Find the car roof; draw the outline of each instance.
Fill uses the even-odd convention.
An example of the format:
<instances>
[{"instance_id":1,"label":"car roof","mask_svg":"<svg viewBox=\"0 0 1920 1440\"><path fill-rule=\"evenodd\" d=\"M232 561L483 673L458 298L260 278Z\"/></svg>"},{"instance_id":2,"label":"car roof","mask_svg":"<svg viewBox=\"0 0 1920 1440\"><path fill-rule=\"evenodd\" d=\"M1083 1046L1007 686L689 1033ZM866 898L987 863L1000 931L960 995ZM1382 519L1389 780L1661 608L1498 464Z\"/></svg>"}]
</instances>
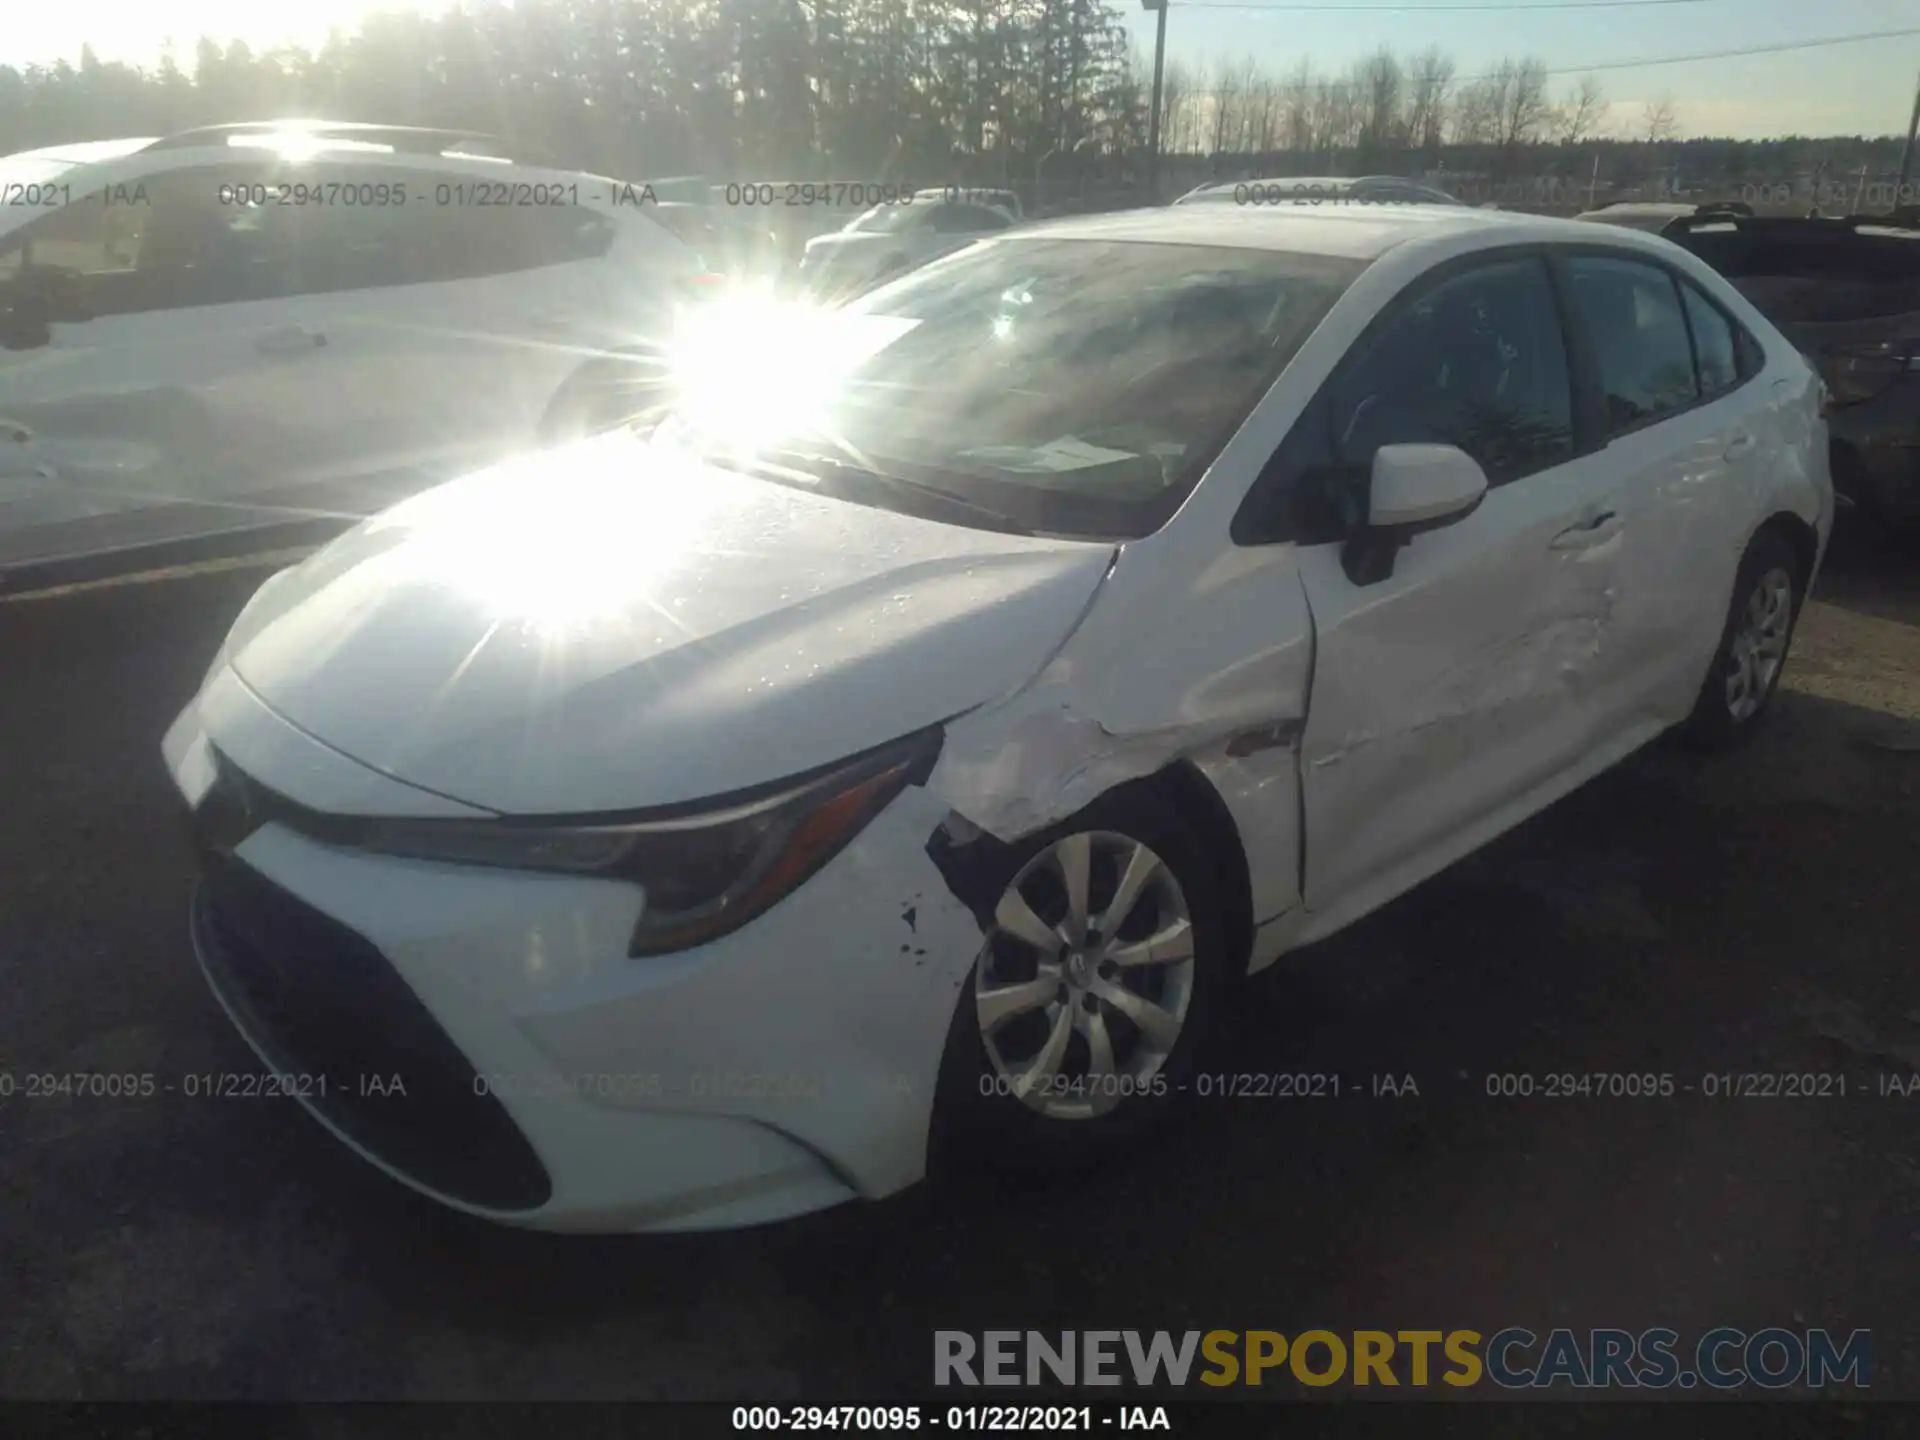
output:
<instances>
[{"instance_id":1,"label":"car roof","mask_svg":"<svg viewBox=\"0 0 1920 1440\"><path fill-rule=\"evenodd\" d=\"M1395 204L1360 206L1171 206L1053 220L1023 227L1022 237L1226 246L1371 260L1404 243L1473 234L1484 238L1486 245L1548 241L1594 243L1595 226L1567 219L1439 204ZM1621 230L1621 243L1633 244L1629 232Z\"/></svg>"},{"instance_id":2,"label":"car roof","mask_svg":"<svg viewBox=\"0 0 1920 1440\"><path fill-rule=\"evenodd\" d=\"M0 161L41 161L77 165L97 163L117 159L137 152L155 144L158 136L95 141L69 142L0 156Z\"/></svg>"}]
</instances>

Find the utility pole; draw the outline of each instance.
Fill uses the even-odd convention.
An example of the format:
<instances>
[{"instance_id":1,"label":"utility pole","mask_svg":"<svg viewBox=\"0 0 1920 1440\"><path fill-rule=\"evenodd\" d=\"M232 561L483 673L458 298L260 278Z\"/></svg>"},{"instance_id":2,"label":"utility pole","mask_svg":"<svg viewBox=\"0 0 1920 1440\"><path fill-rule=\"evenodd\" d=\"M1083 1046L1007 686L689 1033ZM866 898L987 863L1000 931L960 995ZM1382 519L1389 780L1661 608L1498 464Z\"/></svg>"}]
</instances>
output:
<instances>
[{"instance_id":1,"label":"utility pole","mask_svg":"<svg viewBox=\"0 0 1920 1440\"><path fill-rule=\"evenodd\" d=\"M1911 116L1898 182L1895 189L1894 203L1896 207L1904 203L1904 191L1910 177L1915 147L1916 131L1920 131L1920 85L1917 85L1914 105Z\"/></svg>"},{"instance_id":2,"label":"utility pole","mask_svg":"<svg viewBox=\"0 0 1920 1440\"><path fill-rule=\"evenodd\" d=\"M1168 0L1142 0L1143 9L1157 12L1151 103L1147 184L1151 203L1159 203L1160 128Z\"/></svg>"}]
</instances>

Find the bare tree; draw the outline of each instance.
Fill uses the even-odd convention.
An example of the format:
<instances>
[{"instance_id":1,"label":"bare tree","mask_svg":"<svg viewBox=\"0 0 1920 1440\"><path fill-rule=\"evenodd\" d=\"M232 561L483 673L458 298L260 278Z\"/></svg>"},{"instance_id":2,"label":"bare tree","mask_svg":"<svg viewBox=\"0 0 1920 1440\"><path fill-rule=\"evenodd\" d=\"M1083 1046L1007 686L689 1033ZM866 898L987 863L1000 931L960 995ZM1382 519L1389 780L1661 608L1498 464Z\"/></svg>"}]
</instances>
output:
<instances>
[{"instance_id":1,"label":"bare tree","mask_svg":"<svg viewBox=\"0 0 1920 1440\"><path fill-rule=\"evenodd\" d=\"M1364 155L1376 155L1402 146L1403 138L1399 129L1405 78L1400 62L1390 49L1384 47L1355 65L1350 82L1355 97L1358 125L1357 144Z\"/></svg>"},{"instance_id":2,"label":"bare tree","mask_svg":"<svg viewBox=\"0 0 1920 1440\"><path fill-rule=\"evenodd\" d=\"M1452 122L1452 136L1454 143L1464 145L1482 145L1494 143L1498 134L1501 105L1501 91L1495 78L1489 76L1472 80L1461 90L1453 108Z\"/></svg>"},{"instance_id":3,"label":"bare tree","mask_svg":"<svg viewBox=\"0 0 1920 1440\"><path fill-rule=\"evenodd\" d=\"M1217 65L1210 88L1210 136L1208 146L1209 153L1216 157L1238 147L1230 147L1227 141L1235 136L1240 126L1243 107L1242 76L1232 60L1223 57Z\"/></svg>"},{"instance_id":4,"label":"bare tree","mask_svg":"<svg viewBox=\"0 0 1920 1440\"><path fill-rule=\"evenodd\" d=\"M1675 102L1670 92L1645 103L1642 113L1642 127L1646 143L1657 144L1666 142L1675 138L1678 128Z\"/></svg>"},{"instance_id":5,"label":"bare tree","mask_svg":"<svg viewBox=\"0 0 1920 1440\"><path fill-rule=\"evenodd\" d=\"M1544 61L1531 58L1519 62L1503 61L1496 72L1499 100L1496 141L1508 156L1519 147L1536 142L1551 115L1547 92L1547 75Z\"/></svg>"},{"instance_id":6,"label":"bare tree","mask_svg":"<svg viewBox=\"0 0 1920 1440\"><path fill-rule=\"evenodd\" d=\"M1434 156L1441 146L1454 76L1454 63L1436 48L1431 48L1414 58L1410 73L1403 126L1410 145Z\"/></svg>"},{"instance_id":7,"label":"bare tree","mask_svg":"<svg viewBox=\"0 0 1920 1440\"><path fill-rule=\"evenodd\" d=\"M1310 59L1302 58L1284 85L1285 109L1283 133L1285 147L1291 151L1308 154L1317 148L1315 96L1316 82Z\"/></svg>"},{"instance_id":8,"label":"bare tree","mask_svg":"<svg viewBox=\"0 0 1920 1440\"><path fill-rule=\"evenodd\" d=\"M1250 80L1250 148L1264 159L1279 148L1279 136L1284 117L1282 89L1279 81L1270 74L1256 71L1250 58L1248 64Z\"/></svg>"},{"instance_id":9,"label":"bare tree","mask_svg":"<svg viewBox=\"0 0 1920 1440\"><path fill-rule=\"evenodd\" d=\"M1187 143L1186 121L1192 87L1190 73L1185 63L1176 59L1165 62L1162 78L1161 115L1161 147L1163 154L1185 153L1189 147Z\"/></svg>"},{"instance_id":10,"label":"bare tree","mask_svg":"<svg viewBox=\"0 0 1920 1440\"><path fill-rule=\"evenodd\" d=\"M1555 139L1562 145L1573 146L1592 136L1603 122L1610 107L1598 78L1590 74L1583 77L1564 103L1557 107L1554 118Z\"/></svg>"},{"instance_id":11,"label":"bare tree","mask_svg":"<svg viewBox=\"0 0 1920 1440\"><path fill-rule=\"evenodd\" d=\"M1330 162L1336 160L1340 152L1353 148L1357 140L1359 125L1359 104L1353 85L1348 79L1322 81L1317 87L1318 131L1319 148Z\"/></svg>"}]
</instances>

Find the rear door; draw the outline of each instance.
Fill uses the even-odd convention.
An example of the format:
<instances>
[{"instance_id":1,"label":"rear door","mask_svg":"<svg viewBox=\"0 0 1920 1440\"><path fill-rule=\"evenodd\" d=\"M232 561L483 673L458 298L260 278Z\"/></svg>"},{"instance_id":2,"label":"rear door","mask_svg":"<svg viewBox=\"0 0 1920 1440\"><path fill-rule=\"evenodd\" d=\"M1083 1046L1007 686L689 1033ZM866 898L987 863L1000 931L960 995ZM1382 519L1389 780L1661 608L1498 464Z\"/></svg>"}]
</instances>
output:
<instances>
[{"instance_id":1,"label":"rear door","mask_svg":"<svg viewBox=\"0 0 1920 1440\"><path fill-rule=\"evenodd\" d=\"M670 283L659 263L616 266L611 259L623 222L579 200L576 184L476 182L472 176L368 161L315 165L313 179L340 193L406 195L405 204L312 206L301 213L302 327L325 336L323 392L330 410L354 417L351 437L330 453L335 479L370 477L399 491L461 469L481 465L534 442L540 420L566 378L621 340L635 346L667 323ZM696 269L693 253L657 226L661 250L683 254L685 270Z\"/></svg>"},{"instance_id":2,"label":"rear door","mask_svg":"<svg viewBox=\"0 0 1920 1440\"><path fill-rule=\"evenodd\" d=\"M1477 258L1417 287L1370 328L1288 440L1302 461L1300 567L1316 635L1311 702L1300 754L1306 817L1306 904L1314 912L1364 908L1435 870L1510 822L1540 791L1582 764L1593 747L1597 651L1606 639L1622 578L1623 540L1610 466L1603 455L1582 452L1569 356L1548 263L1537 253ZM1340 537L1365 503L1365 476L1380 445L1421 442L1455 444L1482 463L1491 489L1470 516L1412 540L1384 581L1357 585L1344 570Z\"/></svg>"},{"instance_id":3,"label":"rear door","mask_svg":"<svg viewBox=\"0 0 1920 1440\"><path fill-rule=\"evenodd\" d=\"M1604 408L1606 456L1619 473L1615 504L1628 535L1612 634L1601 656L1607 682L1599 697L1610 712L1597 718L1608 727L1674 723L1690 710L1722 627L1745 529L1765 425L1767 397L1746 382L1757 375L1761 359L1756 343L1696 286L1652 260L1617 254L1571 254L1564 259L1567 295L1587 347Z\"/></svg>"}]
</instances>

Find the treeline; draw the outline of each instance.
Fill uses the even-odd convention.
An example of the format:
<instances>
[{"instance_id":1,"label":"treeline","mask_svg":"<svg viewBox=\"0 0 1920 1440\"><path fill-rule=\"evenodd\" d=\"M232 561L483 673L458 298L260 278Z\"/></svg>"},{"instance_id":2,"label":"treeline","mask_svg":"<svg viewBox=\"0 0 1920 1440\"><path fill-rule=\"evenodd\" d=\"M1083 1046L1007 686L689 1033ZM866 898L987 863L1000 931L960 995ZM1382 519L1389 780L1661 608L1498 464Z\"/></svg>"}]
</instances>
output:
<instances>
[{"instance_id":1,"label":"treeline","mask_svg":"<svg viewBox=\"0 0 1920 1440\"><path fill-rule=\"evenodd\" d=\"M698 172L718 178L1001 179L1024 183L1138 175L1148 133L1150 59L1135 52L1118 7L1103 0L518 0L482 0L439 15L380 15L312 52L200 41L185 64L171 53L150 69L99 61L89 48L76 65L0 67L0 153L83 139L166 133L199 124L300 114L489 130L568 165L634 178ZM1468 172L1501 178L1576 171L1600 149L1630 156L1650 174L1659 155L1726 175L1768 176L1820 166L1888 165L1882 141L1675 141L1683 116L1665 99L1620 114L1593 76L1555 82L1540 59L1508 60L1486 74L1466 75L1438 49L1404 58L1386 48L1335 74L1304 61L1283 74L1244 59L1207 68L1170 63L1163 88L1162 145L1171 172Z\"/></svg>"}]
</instances>

